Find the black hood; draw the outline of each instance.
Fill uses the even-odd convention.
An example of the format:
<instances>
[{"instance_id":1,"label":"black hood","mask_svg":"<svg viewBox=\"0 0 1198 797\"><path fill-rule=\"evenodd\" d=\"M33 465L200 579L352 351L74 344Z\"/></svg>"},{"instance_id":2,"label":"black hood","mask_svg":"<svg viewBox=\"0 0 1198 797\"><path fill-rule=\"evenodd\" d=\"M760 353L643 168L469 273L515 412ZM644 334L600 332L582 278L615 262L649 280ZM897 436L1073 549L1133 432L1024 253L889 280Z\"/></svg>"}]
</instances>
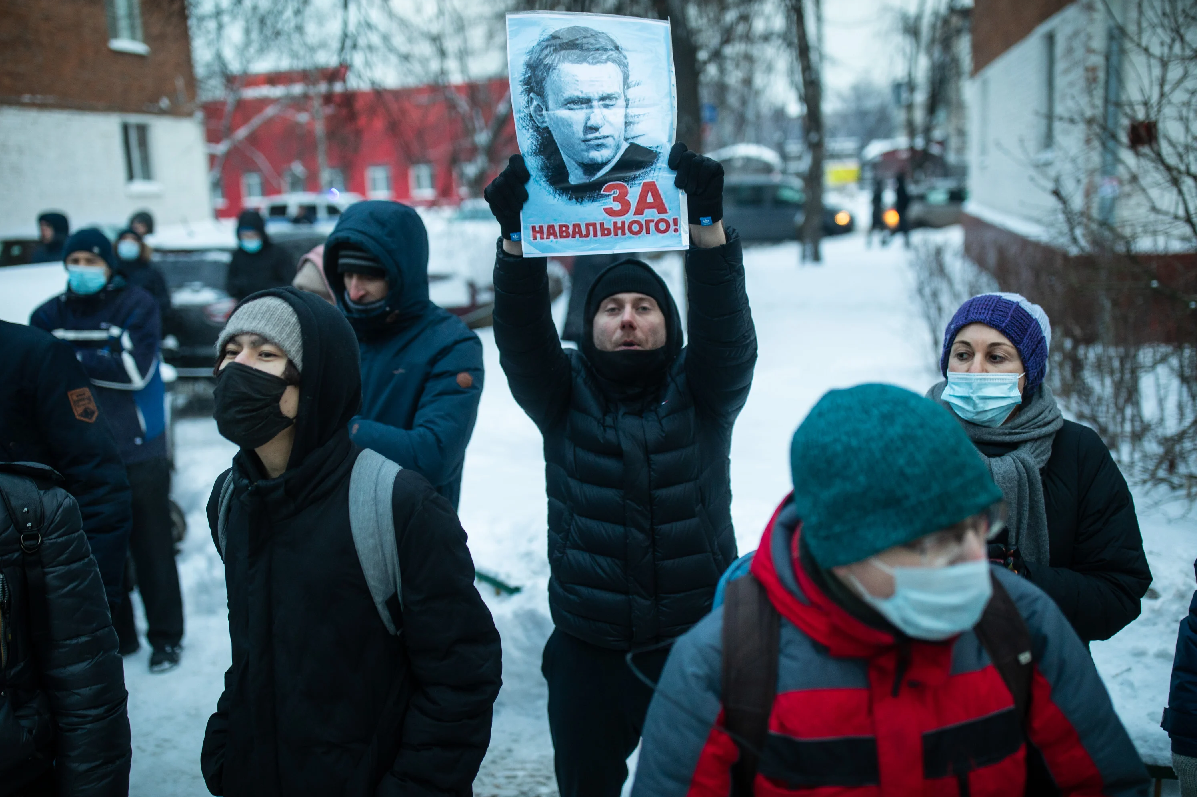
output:
<instances>
[{"instance_id":1,"label":"black hood","mask_svg":"<svg viewBox=\"0 0 1198 797\"><path fill-rule=\"evenodd\" d=\"M266 227L265 222L260 213L254 210L243 210L238 217L236 226L237 230L246 229L252 230L258 233L262 238L264 248L270 244L270 239L266 232Z\"/></svg>"},{"instance_id":2,"label":"black hood","mask_svg":"<svg viewBox=\"0 0 1198 797\"><path fill-rule=\"evenodd\" d=\"M39 225L43 223L47 224L54 232L54 240L63 240L67 238L69 234L69 223L67 218L64 214L56 212L47 212L39 215L38 220Z\"/></svg>"},{"instance_id":3,"label":"black hood","mask_svg":"<svg viewBox=\"0 0 1198 797\"><path fill-rule=\"evenodd\" d=\"M328 443L339 432L347 434L348 422L358 413L361 403L361 384L358 342L350 325L337 309L319 296L290 287L257 292L245 298L238 306L266 296L276 296L287 302L295 312L301 328L304 367L300 379L300 394L294 445L287 468L297 467L312 452Z\"/></svg>"},{"instance_id":4,"label":"black hood","mask_svg":"<svg viewBox=\"0 0 1198 797\"><path fill-rule=\"evenodd\" d=\"M665 282L652 268L642 261L630 258L619 261L601 272L591 284L584 305L589 310L583 320L584 327L579 350L605 383L605 387L618 398L628 397L630 389L634 395L638 390L655 386L663 380L667 370L680 354L683 343L683 331L676 303ZM603 297L594 296L597 287L605 283L605 276L610 272L632 264L644 270L653 281L660 286L660 293L665 299L659 305L665 316L667 338L663 348L650 352L636 351L602 352L595 347L593 337L593 322L598 303ZM627 374L629 370L636 371L636 367L628 369L625 362L635 360L651 361L650 372L636 378L635 383L629 384Z\"/></svg>"}]
</instances>

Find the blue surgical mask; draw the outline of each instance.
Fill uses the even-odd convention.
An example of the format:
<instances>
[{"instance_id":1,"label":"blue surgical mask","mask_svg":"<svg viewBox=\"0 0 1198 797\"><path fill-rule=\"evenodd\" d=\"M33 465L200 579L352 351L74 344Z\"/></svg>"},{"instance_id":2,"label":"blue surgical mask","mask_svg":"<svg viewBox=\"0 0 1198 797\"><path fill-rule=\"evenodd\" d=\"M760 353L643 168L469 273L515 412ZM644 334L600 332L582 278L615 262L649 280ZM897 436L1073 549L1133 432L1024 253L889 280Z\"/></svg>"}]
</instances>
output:
<instances>
[{"instance_id":1,"label":"blue surgical mask","mask_svg":"<svg viewBox=\"0 0 1198 797\"><path fill-rule=\"evenodd\" d=\"M73 293L81 295L91 295L100 291L108 284L108 276L105 266L67 265L68 279L68 286Z\"/></svg>"},{"instance_id":2,"label":"blue surgical mask","mask_svg":"<svg viewBox=\"0 0 1198 797\"><path fill-rule=\"evenodd\" d=\"M134 261L140 258L141 252L141 246L137 241L125 239L118 242L117 247L117 253L120 259L124 261Z\"/></svg>"},{"instance_id":3,"label":"blue surgical mask","mask_svg":"<svg viewBox=\"0 0 1198 797\"><path fill-rule=\"evenodd\" d=\"M944 640L969 630L977 624L992 595L989 564L985 559L940 567L891 567L875 558L868 561L874 566L892 575L895 582L895 593L889 598L879 598L870 594L856 579L850 576L863 600L903 633L912 638L930 641Z\"/></svg>"},{"instance_id":4,"label":"blue surgical mask","mask_svg":"<svg viewBox=\"0 0 1198 797\"><path fill-rule=\"evenodd\" d=\"M254 254L260 251L263 246L263 241L260 239L243 239L239 239L239 245L242 250L250 254Z\"/></svg>"},{"instance_id":5,"label":"blue surgical mask","mask_svg":"<svg viewBox=\"0 0 1198 797\"><path fill-rule=\"evenodd\" d=\"M971 373L949 372L942 398L955 412L962 419L978 425L993 428L1001 426L1023 399L1019 389L1019 380L1024 374L998 373Z\"/></svg>"}]
</instances>

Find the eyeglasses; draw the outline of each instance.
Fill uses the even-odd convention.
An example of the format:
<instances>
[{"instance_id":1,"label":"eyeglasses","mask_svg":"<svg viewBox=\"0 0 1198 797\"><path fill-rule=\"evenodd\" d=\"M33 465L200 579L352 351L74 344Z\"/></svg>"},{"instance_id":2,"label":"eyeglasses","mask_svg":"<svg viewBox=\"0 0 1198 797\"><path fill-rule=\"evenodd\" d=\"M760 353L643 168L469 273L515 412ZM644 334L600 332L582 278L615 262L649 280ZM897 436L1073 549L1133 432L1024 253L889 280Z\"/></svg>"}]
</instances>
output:
<instances>
[{"instance_id":1,"label":"eyeglasses","mask_svg":"<svg viewBox=\"0 0 1198 797\"><path fill-rule=\"evenodd\" d=\"M950 527L923 536L900 547L920 556L923 565L927 567L941 567L961 559L970 543L982 545L998 536L1006 528L1007 508L1005 502L1000 501L983 512L968 518Z\"/></svg>"}]
</instances>

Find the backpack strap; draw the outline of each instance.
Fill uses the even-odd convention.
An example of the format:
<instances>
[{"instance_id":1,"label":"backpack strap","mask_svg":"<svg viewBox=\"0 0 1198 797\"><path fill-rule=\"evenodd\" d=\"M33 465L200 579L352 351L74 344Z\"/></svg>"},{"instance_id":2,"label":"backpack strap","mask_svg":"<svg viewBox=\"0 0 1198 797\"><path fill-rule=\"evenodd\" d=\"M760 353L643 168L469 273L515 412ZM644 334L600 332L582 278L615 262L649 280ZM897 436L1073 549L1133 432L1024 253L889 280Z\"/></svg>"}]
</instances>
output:
<instances>
[{"instance_id":1,"label":"backpack strap","mask_svg":"<svg viewBox=\"0 0 1198 797\"><path fill-rule=\"evenodd\" d=\"M29 476L0 472L0 496L18 536L30 598L28 602L32 631L36 635L49 635L49 622L45 576L41 556L42 532L44 520L40 489Z\"/></svg>"},{"instance_id":2,"label":"backpack strap","mask_svg":"<svg viewBox=\"0 0 1198 797\"><path fill-rule=\"evenodd\" d=\"M768 737L769 719L775 698L780 644L780 617L759 581L750 574L729 582L726 589L722 627L722 656L721 689L725 727L739 749L739 757L732 770L732 797L751 797L762 751Z\"/></svg>"},{"instance_id":3,"label":"backpack strap","mask_svg":"<svg viewBox=\"0 0 1198 797\"><path fill-rule=\"evenodd\" d=\"M234 491L232 472L228 471L219 493L217 516L217 524L214 536L214 541L223 562L227 543L227 523Z\"/></svg>"},{"instance_id":4,"label":"backpack strap","mask_svg":"<svg viewBox=\"0 0 1198 797\"><path fill-rule=\"evenodd\" d=\"M1033 668L1033 658L1030 632L1024 619L1009 594L998 579L991 574L993 592L992 597L974 631L1014 698L1015 709L1022 727L1026 728L1031 696Z\"/></svg>"},{"instance_id":5,"label":"backpack strap","mask_svg":"<svg viewBox=\"0 0 1198 797\"><path fill-rule=\"evenodd\" d=\"M392 635L398 635L402 627L402 583L394 522L392 498L395 480L402 467L370 449L364 449L359 455L352 469L349 488L349 506L350 526L359 561L374 603L385 626Z\"/></svg>"}]
</instances>

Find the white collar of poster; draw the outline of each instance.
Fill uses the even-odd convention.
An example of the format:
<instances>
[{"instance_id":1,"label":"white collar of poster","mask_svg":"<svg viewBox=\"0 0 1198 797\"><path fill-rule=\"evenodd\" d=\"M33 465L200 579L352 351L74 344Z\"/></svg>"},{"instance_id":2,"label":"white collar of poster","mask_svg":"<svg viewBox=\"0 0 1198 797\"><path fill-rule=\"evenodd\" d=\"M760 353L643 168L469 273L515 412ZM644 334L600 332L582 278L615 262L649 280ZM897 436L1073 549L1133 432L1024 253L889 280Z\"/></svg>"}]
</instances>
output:
<instances>
[{"instance_id":1,"label":"white collar of poster","mask_svg":"<svg viewBox=\"0 0 1198 797\"><path fill-rule=\"evenodd\" d=\"M690 244L685 193L674 186L674 173L665 163L675 139L677 104L669 22L599 14L532 12L507 15L509 77L518 144L531 176L521 220L521 240L525 256L602 254L686 249Z\"/></svg>"}]
</instances>

